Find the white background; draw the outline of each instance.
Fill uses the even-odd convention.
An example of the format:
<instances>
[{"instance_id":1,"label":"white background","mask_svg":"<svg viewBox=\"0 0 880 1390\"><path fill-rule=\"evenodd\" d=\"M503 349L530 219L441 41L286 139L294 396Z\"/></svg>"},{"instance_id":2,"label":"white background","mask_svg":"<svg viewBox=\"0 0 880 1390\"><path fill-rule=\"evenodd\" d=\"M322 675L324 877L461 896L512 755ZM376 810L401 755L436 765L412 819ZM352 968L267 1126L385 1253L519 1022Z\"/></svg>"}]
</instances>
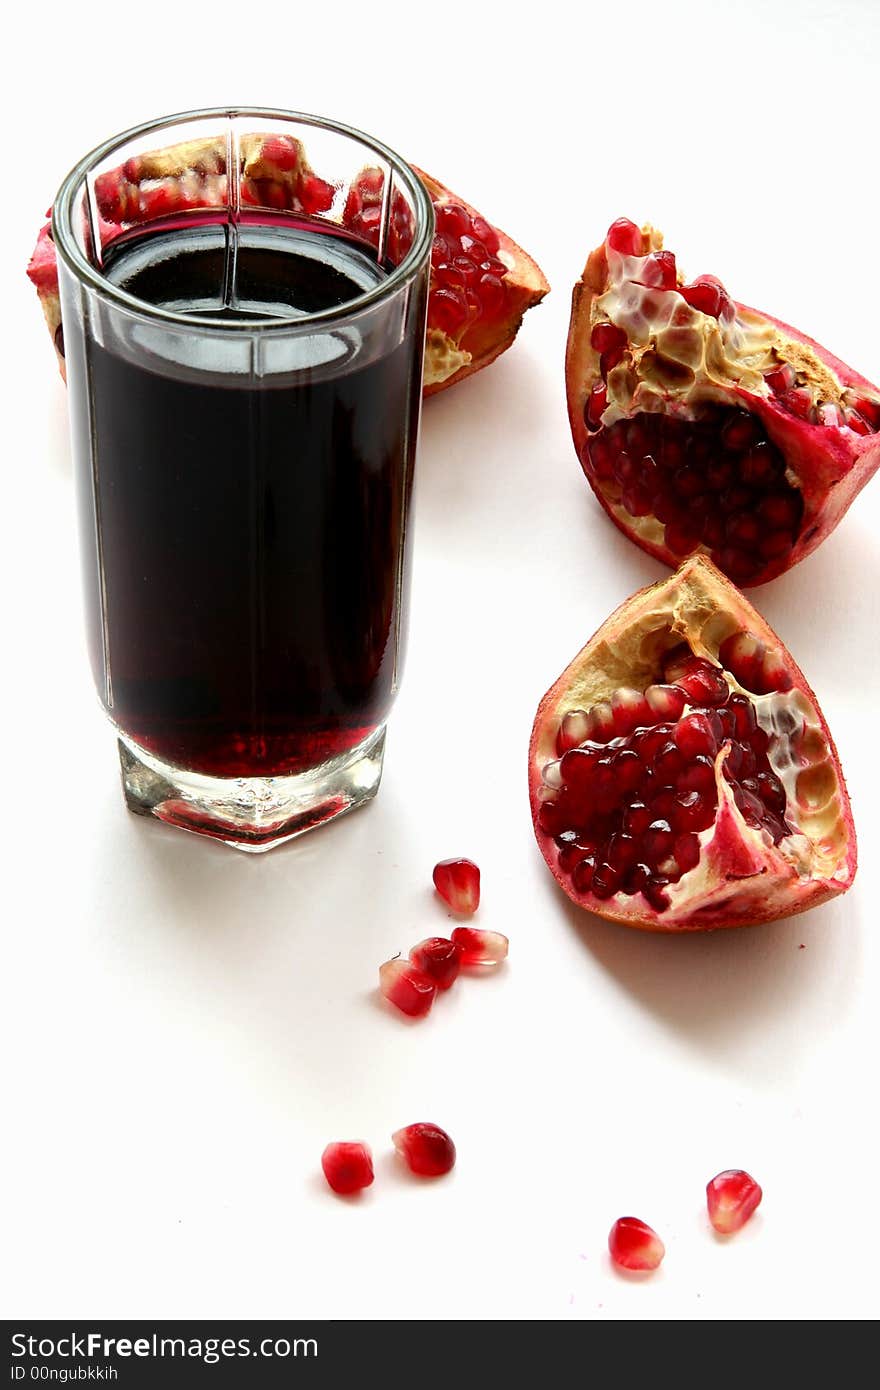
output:
<instances>
[{"instance_id":1,"label":"white background","mask_svg":"<svg viewBox=\"0 0 880 1390\"><path fill-rule=\"evenodd\" d=\"M815 556L753 597L811 678L838 742L860 835L863 867L849 896L804 917L753 930L688 939L646 938L570 908L532 841L526 786L526 747L537 699L616 603L664 571L610 526L583 480L566 427L562 363L571 284L613 217L655 221L686 272L716 271L736 296L798 324L874 380L880 380L877 151L880 12L871 0L787 3L488 6L207 6L152 4L68 8L11 35L3 236L4 350L3 1013L9 1122L3 1149L5 1316L831 1318L874 1316L878 978L877 721L878 481ZM65 398L25 266L41 217L67 167L104 136L158 113L232 101L321 111L372 131L468 198L537 256L555 289L498 365L427 405L420 453L411 641L402 694L392 718L384 784L371 808L257 859L127 815L120 800L114 740L91 693L81 629ZM464 852L483 866L482 924L510 935L510 964L495 979L464 981L417 1026L385 1010L374 991L378 962L448 924L429 882L435 860ZM719 1168L743 1165L764 1184L765 1204L748 1229L724 1244L707 1227L702 1189ZM391 1130L418 1118L440 1122L459 1144L454 1175L431 1186L406 1177L389 1155ZM605 1236L622 1213L649 1220L668 1244L660 1274L638 1285L609 1268ZM318 1159L328 1139L358 1137L375 1145L377 1182L358 1204L333 1199L322 1183Z\"/></svg>"}]
</instances>

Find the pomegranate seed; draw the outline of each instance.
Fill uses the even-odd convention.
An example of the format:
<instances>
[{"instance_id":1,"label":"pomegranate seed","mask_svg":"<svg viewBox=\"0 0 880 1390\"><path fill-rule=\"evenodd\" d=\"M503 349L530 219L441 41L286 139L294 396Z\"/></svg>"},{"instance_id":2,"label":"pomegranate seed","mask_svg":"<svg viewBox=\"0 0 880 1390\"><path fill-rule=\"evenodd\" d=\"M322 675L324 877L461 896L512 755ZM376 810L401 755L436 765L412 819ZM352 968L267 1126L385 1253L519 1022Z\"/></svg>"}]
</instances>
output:
<instances>
[{"instance_id":1,"label":"pomegranate seed","mask_svg":"<svg viewBox=\"0 0 880 1390\"><path fill-rule=\"evenodd\" d=\"M261 151L262 160L275 165L279 170L287 172L296 169L300 156L300 149L298 141L284 136L279 135L269 137L264 140Z\"/></svg>"},{"instance_id":2,"label":"pomegranate seed","mask_svg":"<svg viewBox=\"0 0 880 1390\"><path fill-rule=\"evenodd\" d=\"M624 218L615 221L609 229L607 236L608 245L614 250L623 255L638 256L642 254L643 239L640 229L632 222Z\"/></svg>"},{"instance_id":3,"label":"pomegranate seed","mask_svg":"<svg viewBox=\"0 0 880 1390\"><path fill-rule=\"evenodd\" d=\"M452 939L460 953L462 966L483 966L494 965L507 958L509 945L508 938L500 933L465 927L459 927L452 932Z\"/></svg>"},{"instance_id":4,"label":"pomegranate seed","mask_svg":"<svg viewBox=\"0 0 880 1390\"><path fill-rule=\"evenodd\" d=\"M586 711L580 710L571 710L566 713L562 720L557 740L557 753L561 755L568 750L579 745L588 737L589 717Z\"/></svg>"},{"instance_id":5,"label":"pomegranate seed","mask_svg":"<svg viewBox=\"0 0 880 1390\"><path fill-rule=\"evenodd\" d=\"M626 333L611 322L600 322L595 325L591 334L591 346L600 354L626 347L627 339Z\"/></svg>"},{"instance_id":6,"label":"pomegranate seed","mask_svg":"<svg viewBox=\"0 0 880 1390\"><path fill-rule=\"evenodd\" d=\"M686 285L680 287L679 292L688 304L693 308L711 317L719 318L724 307L727 297L722 287L706 278L701 277Z\"/></svg>"},{"instance_id":7,"label":"pomegranate seed","mask_svg":"<svg viewBox=\"0 0 880 1390\"><path fill-rule=\"evenodd\" d=\"M435 204L435 216L437 232L459 239L472 231L471 221L464 207L456 203L449 203Z\"/></svg>"},{"instance_id":8,"label":"pomegranate seed","mask_svg":"<svg viewBox=\"0 0 880 1390\"><path fill-rule=\"evenodd\" d=\"M665 720L676 720L683 711L686 701L686 694L675 685L659 685L649 686L645 693L645 697L654 717Z\"/></svg>"},{"instance_id":9,"label":"pomegranate seed","mask_svg":"<svg viewBox=\"0 0 880 1390\"><path fill-rule=\"evenodd\" d=\"M462 329L468 318L468 308L466 300L461 292L448 286L442 286L435 289L430 298L430 323L452 338Z\"/></svg>"},{"instance_id":10,"label":"pomegranate seed","mask_svg":"<svg viewBox=\"0 0 880 1390\"><path fill-rule=\"evenodd\" d=\"M596 867L595 856L591 855L583 855L583 849L578 852L582 857L578 857L572 871L572 881L576 890L581 894L590 891L594 872Z\"/></svg>"},{"instance_id":11,"label":"pomegranate seed","mask_svg":"<svg viewBox=\"0 0 880 1390\"><path fill-rule=\"evenodd\" d=\"M619 735L629 733L639 725L647 723L651 718L651 710L644 695L640 692L630 688L619 688L614 692L610 703L614 722L615 732Z\"/></svg>"},{"instance_id":12,"label":"pomegranate seed","mask_svg":"<svg viewBox=\"0 0 880 1390\"><path fill-rule=\"evenodd\" d=\"M417 968L434 982L438 989L447 990L453 984L459 973L461 963L459 950L451 940L440 937L431 937L422 941L410 951L410 959Z\"/></svg>"},{"instance_id":13,"label":"pomegranate seed","mask_svg":"<svg viewBox=\"0 0 880 1390\"><path fill-rule=\"evenodd\" d=\"M604 383L600 381L594 384L587 401L585 420L589 429L597 430L601 422L601 417L607 405L607 390Z\"/></svg>"},{"instance_id":14,"label":"pomegranate seed","mask_svg":"<svg viewBox=\"0 0 880 1390\"><path fill-rule=\"evenodd\" d=\"M696 712L688 715L679 722L674 733L675 742L682 755L689 760L700 754L713 758L717 750L717 739L707 716Z\"/></svg>"},{"instance_id":15,"label":"pomegranate seed","mask_svg":"<svg viewBox=\"0 0 880 1390\"><path fill-rule=\"evenodd\" d=\"M632 1217L622 1217L615 1222L609 1234L608 1243L612 1261L621 1268L631 1271L647 1272L655 1270L663 1260L665 1253L664 1244L655 1231L639 1219Z\"/></svg>"},{"instance_id":16,"label":"pomegranate seed","mask_svg":"<svg viewBox=\"0 0 880 1390\"><path fill-rule=\"evenodd\" d=\"M449 1135L439 1127L430 1123L415 1123L396 1131L392 1136L393 1144L412 1172L420 1176L429 1177L442 1176L451 1170L456 1160L456 1148Z\"/></svg>"},{"instance_id":17,"label":"pomegranate seed","mask_svg":"<svg viewBox=\"0 0 880 1390\"><path fill-rule=\"evenodd\" d=\"M762 1188L745 1170L727 1170L720 1173L709 1182L706 1189L709 1218L714 1229L721 1234L730 1234L740 1229L750 1218L762 1200Z\"/></svg>"},{"instance_id":18,"label":"pomegranate seed","mask_svg":"<svg viewBox=\"0 0 880 1390\"><path fill-rule=\"evenodd\" d=\"M645 260L642 270L640 283L651 288L672 289L676 287L677 279L676 264L674 254L668 251L661 250L650 254Z\"/></svg>"},{"instance_id":19,"label":"pomegranate seed","mask_svg":"<svg viewBox=\"0 0 880 1390\"><path fill-rule=\"evenodd\" d=\"M811 393L806 387L794 387L783 394L779 399L781 404L792 414L807 421L811 418L813 410L813 401Z\"/></svg>"},{"instance_id":20,"label":"pomegranate seed","mask_svg":"<svg viewBox=\"0 0 880 1390\"><path fill-rule=\"evenodd\" d=\"M851 395L848 403L851 409L857 412L862 419L869 425L871 433L880 431L880 399L861 395Z\"/></svg>"},{"instance_id":21,"label":"pomegranate seed","mask_svg":"<svg viewBox=\"0 0 880 1390\"><path fill-rule=\"evenodd\" d=\"M433 882L436 890L455 914L463 916L469 916L476 912L480 902L480 871L477 865L467 858L458 858L441 861L435 865L433 872Z\"/></svg>"},{"instance_id":22,"label":"pomegranate seed","mask_svg":"<svg viewBox=\"0 0 880 1390\"><path fill-rule=\"evenodd\" d=\"M334 1142L327 1145L322 1154L321 1163L325 1178L333 1191L341 1195L349 1195L358 1192L371 1185L374 1180L374 1175L371 1151L366 1144L354 1142Z\"/></svg>"},{"instance_id":23,"label":"pomegranate seed","mask_svg":"<svg viewBox=\"0 0 880 1390\"><path fill-rule=\"evenodd\" d=\"M477 288L478 301L482 311L487 316L494 316L500 313L505 303L505 290L501 279L495 274L488 273L481 276Z\"/></svg>"},{"instance_id":24,"label":"pomegranate seed","mask_svg":"<svg viewBox=\"0 0 880 1390\"><path fill-rule=\"evenodd\" d=\"M471 220L471 227L474 235L493 255L498 252L500 245L500 238L495 228L479 215L475 215Z\"/></svg>"},{"instance_id":25,"label":"pomegranate seed","mask_svg":"<svg viewBox=\"0 0 880 1390\"><path fill-rule=\"evenodd\" d=\"M775 395L783 395L796 385L796 373L794 368L786 362L781 362L780 364L764 374L764 380Z\"/></svg>"},{"instance_id":26,"label":"pomegranate seed","mask_svg":"<svg viewBox=\"0 0 880 1390\"><path fill-rule=\"evenodd\" d=\"M380 989L383 996L400 1011L411 1017L420 1017L426 1015L432 1007L436 993L436 984L430 977L411 963L395 957L380 966Z\"/></svg>"}]
</instances>

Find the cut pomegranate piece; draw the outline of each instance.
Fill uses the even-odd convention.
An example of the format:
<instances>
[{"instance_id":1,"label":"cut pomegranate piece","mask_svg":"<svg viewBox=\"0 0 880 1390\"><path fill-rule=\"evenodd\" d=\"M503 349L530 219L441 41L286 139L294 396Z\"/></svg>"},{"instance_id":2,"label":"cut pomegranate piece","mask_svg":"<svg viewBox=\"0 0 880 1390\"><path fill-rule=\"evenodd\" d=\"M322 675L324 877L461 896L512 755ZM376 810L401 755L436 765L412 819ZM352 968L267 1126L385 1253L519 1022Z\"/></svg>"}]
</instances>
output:
<instances>
[{"instance_id":1,"label":"cut pomegranate piece","mask_svg":"<svg viewBox=\"0 0 880 1390\"><path fill-rule=\"evenodd\" d=\"M488 365L512 344L527 309L541 301L550 286L534 261L518 245L440 183L416 169L434 204L437 228L433 249L424 376L425 394L442 390ZM226 144L218 139L183 143L141 155L97 177L95 188L97 208L106 235L168 215L199 208L226 207ZM288 135L250 136L241 140L241 206L310 215L327 213L337 190L312 171L301 142ZM56 260L48 226L42 227L28 271L39 297L55 346L62 377L65 373ZM351 186L342 215L345 225L369 241L378 245L383 216L384 176L379 168L366 168ZM394 264L403 258L412 240L412 213L399 192L391 200L386 241L386 253Z\"/></svg>"},{"instance_id":2,"label":"cut pomegranate piece","mask_svg":"<svg viewBox=\"0 0 880 1390\"><path fill-rule=\"evenodd\" d=\"M742 595L704 556L687 560L675 575L634 595L608 619L541 701L532 732L529 775L533 820L538 843L555 877L573 901L607 918L652 931L681 931L759 923L805 910L849 889L856 871L856 837L844 781L830 732L808 683L777 636Z\"/></svg>"},{"instance_id":3,"label":"cut pomegranate piece","mask_svg":"<svg viewBox=\"0 0 880 1390\"><path fill-rule=\"evenodd\" d=\"M325 1177L332 1190L341 1195L350 1195L360 1191L372 1184L374 1179L371 1149L367 1145L357 1142L335 1142L327 1145L323 1152L321 1162Z\"/></svg>"},{"instance_id":4,"label":"cut pomegranate piece","mask_svg":"<svg viewBox=\"0 0 880 1390\"><path fill-rule=\"evenodd\" d=\"M464 927L453 930L452 939L459 952L462 966L487 966L497 964L507 958L509 946L508 938L500 933Z\"/></svg>"},{"instance_id":5,"label":"cut pomegranate piece","mask_svg":"<svg viewBox=\"0 0 880 1390\"><path fill-rule=\"evenodd\" d=\"M426 396L441 391L490 364L513 343L526 311L541 301L551 287L535 261L504 233L487 222L476 210L423 171L416 169L435 206L436 232L432 253L431 291L429 301L424 384Z\"/></svg>"},{"instance_id":6,"label":"cut pomegranate piece","mask_svg":"<svg viewBox=\"0 0 880 1390\"><path fill-rule=\"evenodd\" d=\"M480 869L474 862L464 857L440 861L433 869L433 882L436 890L455 914L462 916L469 916L475 914L480 902Z\"/></svg>"},{"instance_id":7,"label":"cut pomegranate piece","mask_svg":"<svg viewBox=\"0 0 880 1390\"><path fill-rule=\"evenodd\" d=\"M412 1171L419 1176L434 1177L443 1175L450 1171L456 1160L456 1151L454 1143L446 1132L434 1124L422 1122L410 1125L395 1132L392 1136L393 1145Z\"/></svg>"},{"instance_id":8,"label":"cut pomegranate piece","mask_svg":"<svg viewBox=\"0 0 880 1390\"><path fill-rule=\"evenodd\" d=\"M750 1218L761 1202L763 1193L757 1182L745 1170L726 1170L714 1177L707 1186L707 1204L710 1221L715 1230L722 1234L730 1234L740 1229Z\"/></svg>"},{"instance_id":9,"label":"cut pomegranate piece","mask_svg":"<svg viewBox=\"0 0 880 1390\"><path fill-rule=\"evenodd\" d=\"M753 585L771 579L804 558L831 532L880 464L880 391L797 329L732 301L719 280L705 274L687 285L670 273L659 232L620 219L590 258L574 293L566 361L568 405L573 438L585 474L605 510L620 529L647 552L673 566L695 551L706 553L739 585Z\"/></svg>"},{"instance_id":10,"label":"cut pomegranate piece","mask_svg":"<svg viewBox=\"0 0 880 1390\"><path fill-rule=\"evenodd\" d=\"M387 1000L403 1013L411 1017L422 1017L430 1011L435 998L437 987L435 981L409 961L394 957L380 966L380 991Z\"/></svg>"},{"instance_id":11,"label":"cut pomegranate piece","mask_svg":"<svg viewBox=\"0 0 880 1390\"><path fill-rule=\"evenodd\" d=\"M664 1259L665 1247L661 1239L651 1227L635 1217L623 1217L616 1221L610 1231L608 1241L611 1257L615 1264L628 1271L647 1272L655 1270Z\"/></svg>"},{"instance_id":12,"label":"cut pomegranate piece","mask_svg":"<svg viewBox=\"0 0 880 1390\"><path fill-rule=\"evenodd\" d=\"M461 952L453 941L443 937L434 937L424 940L410 951L410 959L414 965L433 981L439 990L448 990L457 978L461 967Z\"/></svg>"}]
</instances>

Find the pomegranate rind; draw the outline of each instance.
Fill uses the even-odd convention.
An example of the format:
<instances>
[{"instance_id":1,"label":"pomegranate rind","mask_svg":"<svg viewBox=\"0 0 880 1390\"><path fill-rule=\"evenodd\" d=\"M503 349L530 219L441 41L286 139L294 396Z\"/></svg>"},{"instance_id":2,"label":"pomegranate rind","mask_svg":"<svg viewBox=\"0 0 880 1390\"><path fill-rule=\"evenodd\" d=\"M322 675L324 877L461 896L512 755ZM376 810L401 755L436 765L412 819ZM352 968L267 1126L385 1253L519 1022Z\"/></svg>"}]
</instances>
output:
<instances>
[{"instance_id":1,"label":"pomegranate rind","mask_svg":"<svg viewBox=\"0 0 880 1390\"><path fill-rule=\"evenodd\" d=\"M670 933L754 925L799 913L835 898L850 888L857 868L856 834L844 779L830 730L807 680L775 633L741 593L706 557L697 555L686 560L675 574L632 595L607 619L539 702L529 747L529 789L534 830L541 852L558 883L574 903L604 918L639 929ZM557 757L556 736L565 713L606 701L620 686L643 690L655 679L660 655L685 640L697 654L718 664L718 649L727 636L744 628L779 656L791 681L791 690L758 696L746 691L763 726L788 710L810 736L798 739L804 751L783 778L790 798L785 817L795 833L773 846L743 819L722 770L730 745L724 743L715 760L718 807L713 827L702 833L700 862L667 889L670 907L657 912L641 894L616 894L604 900L576 890L570 876L559 867L557 844L539 825L543 768ZM734 689L742 689L727 672Z\"/></svg>"},{"instance_id":2,"label":"pomegranate rind","mask_svg":"<svg viewBox=\"0 0 880 1390\"><path fill-rule=\"evenodd\" d=\"M429 396L446 389L489 365L511 346L517 335L526 312L540 302L549 291L550 285L540 268L531 256L495 225L500 244L497 255L509 269L504 279L505 301L501 315L489 318L481 317L467 327L462 335L454 339L436 328L429 330L426 353L424 395ZM484 216L470 204L419 168L412 166L426 188L435 207L445 202L459 203L472 216Z\"/></svg>"},{"instance_id":3,"label":"pomegranate rind","mask_svg":"<svg viewBox=\"0 0 880 1390\"><path fill-rule=\"evenodd\" d=\"M226 204L225 148L219 140L184 143L142 155L135 161L101 175L96 186L101 215L112 223L129 225L155 214L156 200L164 197L177 208ZM428 330L424 366L424 395L442 391L489 365L513 344L525 313L545 296L551 286L534 260L507 235L495 227L500 243L498 256L509 267L503 281L505 298L501 314L479 317L455 340L434 326ZM317 211L314 189L328 191L322 202L328 205L335 190L315 177L299 142L290 137L252 137L242 145L242 204L271 200L269 205ZM41 230L27 272L37 290L56 353L59 369L66 380L63 352L59 351L61 318L55 250L47 223ZM475 208L413 165L435 205L450 201L461 204L473 216L480 216Z\"/></svg>"},{"instance_id":4,"label":"pomegranate rind","mask_svg":"<svg viewBox=\"0 0 880 1390\"><path fill-rule=\"evenodd\" d=\"M732 380L715 384L711 394L714 403L745 407L760 419L772 443L785 455L788 481L800 491L805 506L797 540L790 552L769 561L748 582L749 587L769 581L812 553L839 523L849 506L880 466L880 433L857 435L850 430L799 419L783 407L745 362L741 363L743 377L753 389ZM569 423L578 459L582 461L589 436L584 419L584 408L592 387L601 380L600 355L591 345L592 328L604 318L597 305L610 286L607 241L590 254L580 280L574 287L565 363ZM767 345L781 360L802 367L836 401L846 392L863 392L880 406L880 389L800 330L764 312L736 302L737 321L748 330L763 334ZM665 545L662 526L652 517L634 517L585 469L585 474L601 505L618 529L648 553L675 569L682 558ZM656 250L663 246L662 234L648 225L642 228L644 247ZM695 321L711 325L709 317L695 313Z\"/></svg>"}]
</instances>

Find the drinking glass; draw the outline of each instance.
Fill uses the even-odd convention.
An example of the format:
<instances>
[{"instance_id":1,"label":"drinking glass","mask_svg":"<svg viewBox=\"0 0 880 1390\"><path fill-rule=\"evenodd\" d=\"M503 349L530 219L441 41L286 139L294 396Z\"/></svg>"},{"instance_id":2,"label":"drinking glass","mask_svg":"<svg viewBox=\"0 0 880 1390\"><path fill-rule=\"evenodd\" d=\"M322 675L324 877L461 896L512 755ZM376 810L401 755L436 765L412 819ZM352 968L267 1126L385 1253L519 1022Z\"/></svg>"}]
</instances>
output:
<instances>
[{"instance_id":1,"label":"drinking glass","mask_svg":"<svg viewBox=\"0 0 880 1390\"><path fill-rule=\"evenodd\" d=\"M53 209L52 234L57 252L90 658L98 693L117 734L125 799L131 810L250 851L265 850L362 804L376 794L382 770L386 723L399 681L410 577L411 532L408 524L419 419L433 210L423 185L402 159L369 136L327 120L289 112L242 108L206 110L153 121L107 141L77 164L61 186Z\"/></svg>"}]
</instances>

